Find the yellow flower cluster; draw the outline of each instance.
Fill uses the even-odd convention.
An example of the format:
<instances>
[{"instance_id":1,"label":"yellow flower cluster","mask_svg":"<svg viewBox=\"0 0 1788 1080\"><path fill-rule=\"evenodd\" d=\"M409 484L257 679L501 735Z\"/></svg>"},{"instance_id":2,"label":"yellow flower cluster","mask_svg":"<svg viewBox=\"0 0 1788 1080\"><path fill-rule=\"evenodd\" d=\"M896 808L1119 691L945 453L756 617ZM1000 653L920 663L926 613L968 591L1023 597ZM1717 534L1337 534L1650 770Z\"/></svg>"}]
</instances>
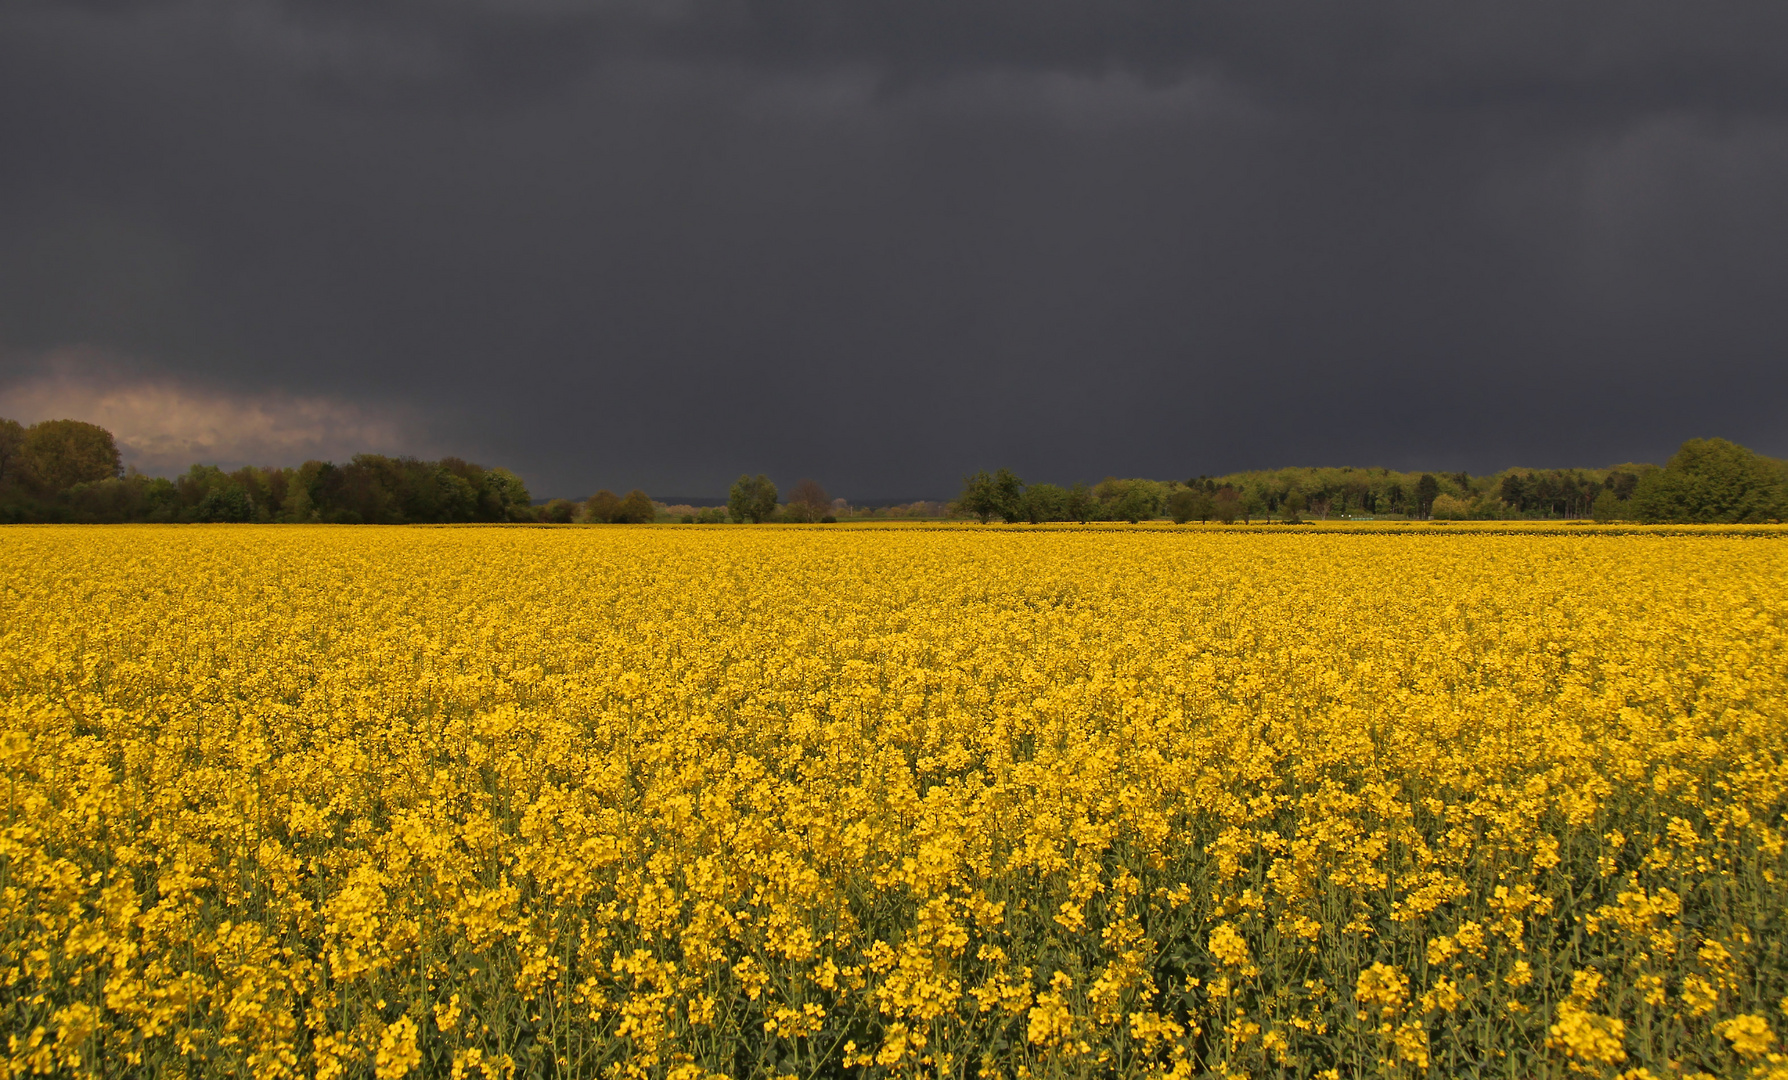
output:
<instances>
[{"instance_id":1,"label":"yellow flower cluster","mask_svg":"<svg viewBox=\"0 0 1788 1080\"><path fill-rule=\"evenodd\" d=\"M859 1073L880 1076L1788 1076L1781 1038L1788 992L1788 539L1747 530L1435 530L594 528L457 529L55 527L0 530L0 1074L761 1078Z\"/></svg>"}]
</instances>

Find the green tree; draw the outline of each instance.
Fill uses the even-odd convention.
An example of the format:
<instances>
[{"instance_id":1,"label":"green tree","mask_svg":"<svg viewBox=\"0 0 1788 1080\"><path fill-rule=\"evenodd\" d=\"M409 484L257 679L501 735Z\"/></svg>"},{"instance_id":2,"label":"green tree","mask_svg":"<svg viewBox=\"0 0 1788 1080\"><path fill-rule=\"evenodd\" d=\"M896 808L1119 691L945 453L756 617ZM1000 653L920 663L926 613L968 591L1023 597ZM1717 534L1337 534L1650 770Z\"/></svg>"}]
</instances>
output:
<instances>
[{"instance_id":1,"label":"green tree","mask_svg":"<svg viewBox=\"0 0 1788 1080\"><path fill-rule=\"evenodd\" d=\"M582 510L582 518L585 522L602 524L615 523L621 502L620 497L606 489L601 489L585 501Z\"/></svg>"},{"instance_id":2,"label":"green tree","mask_svg":"<svg viewBox=\"0 0 1788 1080\"><path fill-rule=\"evenodd\" d=\"M228 475L215 466L196 463L174 480L182 509L189 518L195 507L210 493L228 486L230 482Z\"/></svg>"},{"instance_id":3,"label":"green tree","mask_svg":"<svg viewBox=\"0 0 1788 1080\"><path fill-rule=\"evenodd\" d=\"M1095 505L1095 500L1090 489L1083 483L1076 483L1068 489L1066 504L1066 520L1083 523L1089 520Z\"/></svg>"},{"instance_id":4,"label":"green tree","mask_svg":"<svg viewBox=\"0 0 1788 1080\"><path fill-rule=\"evenodd\" d=\"M987 523L996 512L995 502L992 492L992 477L984 469L964 478L964 486L954 505L957 511L974 515L983 523Z\"/></svg>"},{"instance_id":5,"label":"green tree","mask_svg":"<svg viewBox=\"0 0 1788 1080\"><path fill-rule=\"evenodd\" d=\"M1448 494L1441 494L1436 496L1430 507L1430 513L1433 518L1439 520L1465 520L1470 516L1471 504L1463 498Z\"/></svg>"},{"instance_id":6,"label":"green tree","mask_svg":"<svg viewBox=\"0 0 1788 1080\"><path fill-rule=\"evenodd\" d=\"M338 467L329 462L310 460L300 465L288 483L288 496L282 510L282 517L291 522L320 522L335 510L341 487L341 474Z\"/></svg>"},{"instance_id":7,"label":"green tree","mask_svg":"<svg viewBox=\"0 0 1788 1080\"><path fill-rule=\"evenodd\" d=\"M399 511L404 520L414 522L461 522L477 520L479 507L478 491L471 482L451 469L434 462L400 459L391 470Z\"/></svg>"},{"instance_id":8,"label":"green tree","mask_svg":"<svg viewBox=\"0 0 1788 1080\"><path fill-rule=\"evenodd\" d=\"M1264 517L1266 509L1266 501L1258 487L1250 486L1243 491L1241 498L1240 509L1245 523L1250 522L1252 518L1257 516Z\"/></svg>"},{"instance_id":9,"label":"green tree","mask_svg":"<svg viewBox=\"0 0 1788 1080\"><path fill-rule=\"evenodd\" d=\"M1042 483L1027 487L1023 495L1024 515L1031 523L1038 523L1067 520L1069 492L1056 484Z\"/></svg>"},{"instance_id":10,"label":"green tree","mask_svg":"<svg viewBox=\"0 0 1788 1080\"><path fill-rule=\"evenodd\" d=\"M448 469L437 467L435 485L438 498L437 504L440 522L461 522L475 520L478 507L478 492L470 482Z\"/></svg>"},{"instance_id":11,"label":"green tree","mask_svg":"<svg viewBox=\"0 0 1788 1080\"><path fill-rule=\"evenodd\" d=\"M1098 517L1102 519L1135 521L1158 516L1163 510L1167 495L1167 486L1157 481L1139 478L1121 479L1109 476L1091 489L1099 505Z\"/></svg>"},{"instance_id":12,"label":"green tree","mask_svg":"<svg viewBox=\"0 0 1788 1080\"><path fill-rule=\"evenodd\" d=\"M230 482L225 485L208 490L194 509L192 520L199 522L218 522L239 523L252 521L256 512L253 500L240 484Z\"/></svg>"},{"instance_id":13,"label":"green tree","mask_svg":"<svg viewBox=\"0 0 1788 1080\"><path fill-rule=\"evenodd\" d=\"M1169 495L1166 508L1170 519L1176 524L1183 524L1198 516L1196 505L1196 493L1186 488L1178 488Z\"/></svg>"},{"instance_id":14,"label":"green tree","mask_svg":"<svg viewBox=\"0 0 1788 1080\"><path fill-rule=\"evenodd\" d=\"M570 523L576 511L576 505L567 499L558 498L549 501L541 510L541 518L542 522L562 524Z\"/></svg>"},{"instance_id":15,"label":"green tree","mask_svg":"<svg viewBox=\"0 0 1788 1080\"><path fill-rule=\"evenodd\" d=\"M165 479L154 478L132 471L122 478L110 478L78 484L64 492L60 500L68 513L68 520L86 523L111 523L160 520L169 520L172 515L165 512L163 496L172 492L173 485Z\"/></svg>"},{"instance_id":16,"label":"green tree","mask_svg":"<svg viewBox=\"0 0 1788 1080\"><path fill-rule=\"evenodd\" d=\"M1387 508L1390 512L1397 513L1403 512L1405 508L1405 491L1403 485L1400 481L1391 481L1385 485L1383 497Z\"/></svg>"},{"instance_id":17,"label":"green tree","mask_svg":"<svg viewBox=\"0 0 1788 1080\"><path fill-rule=\"evenodd\" d=\"M1176 524L1183 524L1195 518L1202 522L1208 522L1215 512L1215 501L1211 493L1200 483L1195 487L1183 487L1175 490L1167 499L1167 513Z\"/></svg>"},{"instance_id":18,"label":"green tree","mask_svg":"<svg viewBox=\"0 0 1788 1080\"><path fill-rule=\"evenodd\" d=\"M500 509L499 520L514 521L525 521L533 518L530 494L525 484L518 476L506 469L499 467L487 470L483 474L486 491L493 495Z\"/></svg>"},{"instance_id":19,"label":"green tree","mask_svg":"<svg viewBox=\"0 0 1788 1080\"><path fill-rule=\"evenodd\" d=\"M1140 485L1132 484L1122 488L1108 506L1108 512L1113 519L1123 520L1133 524L1153 516L1155 509L1155 502L1151 493Z\"/></svg>"},{"instance_id":20,"label":"green tree","mask_svg":"<svg viewBox=\"0 0 1788 1080\"><path fill-rule=\"evenodd\" d=\"M1024 501L1025 483L1010 470L1002 467L993 476L993 489L996 502L996 510L1006 523L1015 523L1025 518Z\"/></svg>"},{"instance_id":21,"label":"green tree","mask_svg":"<svg viewBox=\"0 0 1788 1080\"><path fill-rule=\"evenodd\" d=\"M1782 518L1788 511L1781 464L1721 438L1687 440L1663 468L1648 473L1638 481L1631 503L1637 519L1647 522L1752 523Z\"/></svg>"},{"instance_id":22,"label":"green tree","mask_svg":"<svg viewBox=\"0 0 1788 1080\"><path fill-rule=\"evenodd\" d=\"M1416 502L1416 517L1425 517L1429 514L1434 501L1440 492L1440 486L1438 481L1432 474L1423 473L1418 480L1415 488Z\"/></svg>"},{"instance_id":23,"label":"green tree","mask_svg":"<svg viewBox=\"0 0 1788 1080\"><path fill-rule=\"evenodd\" d=\"M356 454L347 464L339 468L340 486L324 521L343 524L391 524L404 521L404 510L400 500L402 489L401 471L393 459L377 454ZM486 485L486 476L480 471L476 476L481 492L481 520L508 521L506 495L498 485Z\"/></svg>"},{"instance_id":24,"label":"green tree","mask_svg":"<svg viewBox=\"0 0 1788 1080\"><path fill-rule=\"evenodd\" d=\"M614 519L617 523L628 524L637 524L652 523L656 518L656 509L649 497L641 489L633 489L621 500Z\"/></svg>"},{"instance_id":25,"label":"green tree","mask_svg":"<svg viewBox=\"0 0 1788 1080\"><path fill-rule=\"evenodd\" d=\"M1528 481L1526 476L1519 472L1511 471L1503 475L1498 488L1499 497L1512 508L1518 512L1525 512L1528 508Z\"/></svg>"},{"instance_id":26,"label":"green tree","mask_svg":"<svg viewBox=\"0 0 1788 1080\"><path fill-rule=\"evenodd\" d=\"M996 515L1009 523L1023 520L1026 514L1024 503L1024 482L1010 470L1002 467L991 475L983 470L965 478L963 491L956 504L960 510L975 515L984 524Z\"/></svg>"},{"instance_id":27,"label":"green tree","mask_svg":"<svg viewBox=\"0 0 1788 1080\"><path fill-rule=\"evenodd\" d=\"M0 418L0 489L17 480L23 465L24 427L15 420Z\"/></svg>"},{"instance_id":28,"label":"green tree","mask_svg":"<svg viewBox=\"0 0 1788 1080\"><path fill-rule=\"evenodd\" d=\"M1630 499L1635 491L1642 472L1649 472L1655 467L1643 467L1640 472L1617 468L1609 471L1606 480L1606 484L1620 500L1625 501Z\"/></svg>"},{"instance_id":29,"label":"green tree","mask_svg":"<svg viewBox=\"0 0 1788 1080\"><path fill-rule=\"evenodd\" d=\"M728 507L729 515L733 521L757 523L772 519L776 512L778 490L765 474L760 473L755 476L741 475L729 491Z\"/></svg>"},{"instance_id":30,"label":"green tree","mask_svg":"<svg viewBox=\"0 0 1788 1080\"><path fill-rule=\"evenodd\" d=\"M1213 506L1213 514L1220 523L1233 524L1242 514L1242 499L1240 493L1232 486L1224 485L1212 496Z\"/></svg>"},{"instance_id":31,"label":"green tree","mask_svg":"<svg viewBox=\"0 0 1788 1080\"><path fill-rule=\"evenodd\" d=\"M100 426L76 420L65 419L40 422L25 430L20 454L31 477L45 494L57 494L77 484L121 476L123 472L121 458L112 434Z\"/></svg>"}]
</instances>

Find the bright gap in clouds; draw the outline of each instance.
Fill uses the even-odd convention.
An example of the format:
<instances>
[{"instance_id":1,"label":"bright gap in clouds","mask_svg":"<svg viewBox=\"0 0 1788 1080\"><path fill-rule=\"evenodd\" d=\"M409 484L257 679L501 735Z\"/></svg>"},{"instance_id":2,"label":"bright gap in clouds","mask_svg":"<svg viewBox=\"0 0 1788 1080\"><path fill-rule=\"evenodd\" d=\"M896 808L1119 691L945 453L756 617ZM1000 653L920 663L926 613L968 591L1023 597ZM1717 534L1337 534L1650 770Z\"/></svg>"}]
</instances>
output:
<instances>
[{"instance_id":1,"label":"bright gap in clouds","mask_svg":"<svg viewBox=\"0 0 1788 1080\"><path fill-rule=\"evenodd\" d=\"M161 374L134 372L77 350L66 350L41 359L25 376L0 384L0 416L24 423L66 418L95 423L112 431L126 464L148 473L174 474L197 462L235 468L243 464L291 465L313 458L344 460L357 453L420 453L419 425L406 409L374 409L329 396L228 391Z\"/></svg>"}]
</instances>

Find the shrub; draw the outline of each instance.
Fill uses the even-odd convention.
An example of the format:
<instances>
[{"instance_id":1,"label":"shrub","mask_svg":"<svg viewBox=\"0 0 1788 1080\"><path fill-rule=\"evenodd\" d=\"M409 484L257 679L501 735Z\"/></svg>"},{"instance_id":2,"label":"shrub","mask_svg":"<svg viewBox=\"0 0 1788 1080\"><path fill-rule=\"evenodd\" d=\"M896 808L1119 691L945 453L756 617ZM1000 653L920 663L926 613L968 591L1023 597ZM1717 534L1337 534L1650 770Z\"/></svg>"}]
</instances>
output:
<instances>
[{"instance_id":1,"label":"shrub","mask_svg":"<svg viewBox=\"0 0 1788 1080\"><path fill-rule=\"evenodd\" d=\"M1434 520L1453 521L1460 521L1470 519L1472 512L1472 504L1467 500L1447 494L1439 494L1434 499L1429 513Z\"/></svg>"}]
</instances>

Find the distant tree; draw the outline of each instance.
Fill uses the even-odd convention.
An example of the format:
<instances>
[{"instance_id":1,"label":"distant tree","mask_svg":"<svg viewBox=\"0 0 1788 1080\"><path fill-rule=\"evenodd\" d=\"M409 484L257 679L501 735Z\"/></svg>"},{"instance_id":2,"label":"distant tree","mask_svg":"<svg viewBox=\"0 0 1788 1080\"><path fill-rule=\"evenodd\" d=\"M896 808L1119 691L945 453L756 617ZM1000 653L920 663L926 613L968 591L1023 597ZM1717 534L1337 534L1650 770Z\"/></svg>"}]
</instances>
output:
<instances>
[{"instance_id":1,"label":"distant tree","mask_svg":"<svg viewBox=\"0 0 1788 1080\"><path fill-rule=\"evenodd\" d=\"M195 463L174 480L181 506L189 512L207 495L215 490L220 490L230 483L229 476L216 466Z\"/></svg>"},{"instance_id":2,"label":"distant tree","mask_svg":"<svg viewBox=\"0 0 1788 1080\"><path fill-rule=\"evenodd\" d=\"M1242 500L1239 492L1231 485L1224 485L1212 496L1214 517L1223 524L1232 524L1242 515Z\"/></svg>"},{"instance_id":3,"label":"distant tree","mask_svg":"<svg viewBox=\"0 0 1788 1080\"><path fill-rule=\"evenodd\" d=\"M20 472L23 466L22 456L26 429L17 421L0 418L0 489L20 479Z\"/></svg>"},{"instance_id":4,"label":"distant tree","mask_svg":"<svg viewBox=\"0 0 1788 1080\"><path fill-rule=\"evenodd\" d=\"M1498 493L1503 502L1518 512L1524 512L1527 508L1527 479L1523 474L1512 471L1503 476L1499 484Z\"/></svg>"},{"instance_id":5,"label":"distant tree","mask_svg":"<svg viewBox=\"0 0 1788 1080\"><path fill-rule=\"evenodd\" d=\"M1076 483L1068 489L1065 512L1066 520L1077 522L1085 522L1089 520L1094 508L1095 500L1088 486L1083 483Z\"/></svg>"},{"instance_id":6,"label":"distant tree","mask_svg":"<svg viewBox=\"0 0 1788 1080\"><path fill-rule=\"evenodd\" d=\"M1558 490L1557 510L1567 517L1579 518L1585 513L1593 496L1589 491L1586 479L1575 470L1564 470L1559 473L1557 486Z\"/></svg>"},{"instance_id":7,"label":"distant tree","mask_svg":"<svg viewBox=\"0 0 1788 1080\"><path fill-rule=\"evenodd\" d=\"M500 467L487 470L483 474L485 490L494 496L501 510L497 520L512 521L525 521L532 518L530 494L524 482L509 470Z\"/></svg>"},{"instance_id":8,"label":"distant tree","mask_svg":"<svg viewBox=\"0 0 1788 1080\"><path fill-rule=\"evenodd\" d=\"M719 524L726 522L727 512L724 507L711 507L700 508L695 515L697 523L704 524Z\"/></svg>"},{"instance_id":9,"label":"distant tree","mask_svg":"<svg viewBox=\"0 0 1788 1080\"><path fill-rule=\"evenodd\" d=\"M1301 491L1293 488L1281 499L1281 508L1282 520L1289 524L1299 524L1302 520L1301 513L1304 508L1304 497Z\"/></svg>"},{"instance_id":10,"label":"distant tree","mask_svg":"<svg viewBox=\"0 0 1788 1080\"><path fill-rule=\"evenodd\" d=\"M964 477L962 490L952 507L958 512L975 516L984 524L996 514L992 492L992 477L988 472L982 470Z\"/></svg>"},{"instance_id":11,"label":"distant tree","mask_svg":"<svg viewBox=\"0 0 1788 1080\"><path fill-rule=\"evenodd\" d=\"M372 454L357 454L345 465L340 467L340 489L335 498L335 507L324 516L326 521L348 524L398 524L404 520L402 467L399 462L384 455ZM488 483L488 476L481 471L476 473L474 482L480 491L480 521L509 521L507 496L498 484Z\"/></svg>"},{"instance_id":12,"label":"distant tree","mask_svg":"<svg viewBox=\"0 0 1788 1080\"><path fill-rule=\"evenodd\" d=\"M994 514L994 503L991 492L995 482L991 473L983 468L962 478L962 494L957 494L957 500L948 505L952 513L968 513L981 520L984 525Z\"/></svg>"},{"instance_id":13,"label":"distant tree","mask_svg":"<svg viewBox=\"0 0 1788 1080\"><path fill-rule=\"evenodd\" d=\"M1168 485L1148 479L1107 477L1091 489L1098 505L1094 516L1106 520L1126 520L1133 521L1157 517L1163 512L1169 490Z\"/></svg>"},{"instance_id":14,"label":"distant tree","mask_svg":"<svg viewBox=\"0 0 1788 1080\"><path fill-rule=\"evenodd\" d=\"M558 498L549 501L541 510L541 521L548 523L565 524L571 522L577 509L576 504L567 499Z\"/></svg>"},{"instance_id":15,"label":"distant tree","mask_svg":"<svg viewBox=\"0 0 1788 1080\"><path fill-rule=\"evenodd\" d=\"M1605 482L1608 489L1612 491L1617 498L1624 501L1631 498L1637 486L1640 477L1638 473L1620 469L1610 470Z\"/></svg>"},{"instance_id":16,"label":"distant tree","mask_svg":"<svg viewBox=\"0 0 1788 1080\"><path fill-rule=\"evenodd\" d=\"M1119 491L1108 507L1110 515L1114 519L1126 521L1133 524L1154 516L1157 504L1154 493L1137 484L1130 484Z\"/></svg>"},{"instance_id":17,"label":"distant tree","mask_svg":"<svg viewBox=\"0 0 1788 1080\"><path fill-rule=\"evenodd\" d=\"M392 489L400 516L406 521L440 523L478 520L480 516L479 493L473 482L452 469L439 463L402 458L381 467L382 483Z\"/></svg>"},{"instance_id":18,"label":"distant tree","mask_svg":"<svg viewBox=\"0 0 1788 1080\"><path fill-rule=\"evenodd\" d=\"M633 489L620 502L613 520L617 523L626 524L635 524L652 523L656 517L656 509L649 497L641 489Z\"/></svg>"},{"instance_id":19,"label":"distant tree","mask_svg":"<svg viewBox=\"0 0 1788 1080\"><path fill-rule=\"evenodd\" d=\"M1015 523L1024 519L1024 482L1010 470L1002 467L994 474L993 485L997 511L1006 523Z\"/></svg>"},{"instance_id":20,"label":"distant tree","mask_svg":"<svg viewBox=\"0 0 1788 1080\"><path fill-rule=\"evenodd\" d=\"M280 510L279 520L288 523L306 523L316 520L318 516L308 488L297 483L297 470L293 470L293 477Z\"/></svg>"},{"instance_id":21,"label":"distant tree","mask_svg":"<svg viewBox=\"0 0 1788 1080\"><path fill-rule=\"evenodd\" d=\"M1201 481L1197 487L1183 487L1175 490L1168 498L1167 511L1172 520L1177 524L1182 524L1194 519L1207 523L1215 512L1215 501L1211 493L1205 490Z\"/></svg>"},{"instance_id":22,"label":"distant tree","mask_svg":"<svg viewBox=\"0 0 1788 1080\"><path fill-rule=\"evenodd\" d=\"M176 515L178 502L178 492L171 480L163 477L146 478L144 486L144 520L157 522L172 521Z\"/></svg>"},{"instance_id":23,"label":"distant tree","mask_svg":"<svg viewBox=\"0 0 1788 1080\"><path fill-rule=\"evenodd\" d=\"M1189 489L1181 487L1171 492L1168 498L1166 507L1169 518L1176 524L1185 524L1197 516L1195 504L1196 494Z\"/></svg>"},{"instance_id":24,"label":"distant tree","mask_svg":"<svg viewBox=\"0 0 1788 1080\"><path fill-rule=\"evenodd\" d=\"M224 485L208 490L193 509L192 520L197 522L220 523L241 523L253 520L255 512L254 501L239 483L229 482Z\"/></svg>"},{"instance_id":25,"label":"distant tree","mask_svg":"<svg viewBox=\"0 0 1788 1080\"><path fill-rule=\"evenodd\" d=\"M102 427L73 420L48 421L27 429L0 419L0 520L137 521L252 521L370 523L540 520L522 480L506 469L487 469L450 456L434 462L372 454L358 454L346 465L311 460L296 468L245 466L228 473L212 465L195 465L173 481L123 473L115 441Z\"/></svg>"},{"instance_id":26,"label":"distant tree","mask_svg":"<svg viewBox=\"0 0 1788 1080\"><path fill-rule=\"evenodd\" d=\"M774 518L778 494L776 487L765 474L760 473L755 476L743 475L733 484L729 492L728 509L730 518L735 522L746 522L759 523Z\"/></svg>"},{"instance_id":27,"label":"distant tree","mask_svg":"<svg viewBox=\"0 0 1788 1080\"><path fill-rule=\"evenodd\" d=\"M1431 474L1423 472L1417 482L1415 490L1416 504L1416 517L1427 517L1434 501L1440 491L1439 481Z\"/></svg>"},{"instance_id":28,"label":"distant tree","mask_svg":"<svg viewBox=\"0 0 1788 1080\"><path fill-rule=\"evenodd\" d=\"M283 511L285 501L289 493L294 470L287 468L270 468L265 470L265 484L268 501L266 509L268 513L267 520L272 520Z\"/></svg>"},{"instance_id":29,"label":"distant tree","mask_svg":"<svg viewBox=\"0 0 1788 1080\"><path fill-rule=\"evenodd\" d=\"M244 491L254 508L253 521L271 521L278 508L280 501L278 492L282 491L284 486L282 470L245 466L229 474L230 481Z\"/></svg>"},{"instance_id":30,"label":"distant tree","mask_svg":"<svg viewBox=\"0 0 1788 1080\"><path fill-rule=\"evenodd\" d=\"M172 484L165 479L148 477L133 471L121 478L109 478L77 484L63 493L60 500L68 515L67 520L86 523L105 523L160 520L171 520L172 514L165 512L163 495L172 491ZM4 507L0 507L0 520L5 520Z\"/></svg>"},{"instance_id":31,"label":"distant tree","mask_svg":"<svg viewBox=\"0 0 1788 1080\"><path fill-rule=\"evenodd\" d=\"M282 517L291 522L314 522L323 520L335 510L341 487L341 470L331 462L309 460L300 466L288 483L288 495L282 510Z\"/></svg>"},{"instance_id":32,"label":"distant tree","mask_svg":"<svg viewBox=\"0 0 1788 1080\"><path fill-rule=\"evenodd\" d=\"M602 489L584 501L582 513L583 520L589 523L608 524L616 522L622 500L610 490Z\"/></svg>"},{"instance_id":33,"label":"distant tree","mask_svg":"<svg viewBox=\"0 0 1788 1080\"><path fill-rule=\"evenodd\" d=\"M786 516L788 520L806 523L819 522L832 512L832 500L823 487L810 478L801 480L789 494Z\"/></svg>"},{"instance_id":34,"label":"distant tree","mask_svg":"<svg viewBox=\"0 0 1788 1080\"><path fill-rule=\"evenodd\" d=\"M1788 516L1788 491L1784 491L1784 475L1782 465L1722 438L1686 440L1664 468L1647 473L1637 482L1631 502L1638 520L1649 522L1746 523L1762 522Z\"/></svg>"},{"instance_id":35,"label":"distant tree","mask_svg":"<svg viewBox=\"0 0 1788 1080\"><path fill-rule=\"evenodd\" d=\"M1392 481L1385 486L1385 503L1389 513L1402 513L1405 506L1405 493L1402 483L1398 481Z\"/></svg>"},{"instance_id":36,"label":"distant tree","mask_svg":"<svg viewBox=\"0 0 1788 1080\"><path fill-rule=\"evenodd\" d=\"M1465 520L1470 516L1471 503L1462 498L1444 493L1436 496L1430 507L1430 513L1433 518L1439 520Z\"/></svg>"},{"instance_id":37,"label":"distant tree","mask_svg":"<svg viewBox=\"0 0 1788 1080\"><path fill-rule=\"evenodd\" d=\"M1058 485L1048 483L1027 486L1022 496L1025 519L1033 523L1068 520L1069 492Z\"/></svg>"},{"instance_id":38,"label":"distant tree","mask_svg":"<svg viewBox=\"0 0 1788 1080\"><path fill-rule=\"evenodd\" d=\"M996 515L1008 523L1023 520L1025 514L1023 481L1008 469L1002 467L993 474L981 471L965 478L963 491L956 504L960 511L974 515L984 524Z\"/></svg>"},{"instance_id":39,"label":"distant tree","mask_svg":"<svg viewBox=\"0 0 1788 1080\"><path fill-rule=\"evenodd\" d=\"M1629 503L1619 498L1612 487L1604 487L1594 500L1590 512L1591 518L1598 522L1608 522L1622 520L1629 511Z\"/></svg>"},{"instance_id":40,"label":"distant tree","mask_svg":"<svg viewBox=\"0 0 1788 1080\"><path fill-rule=\"evenodd\" d=\"M440 522L466 522L476 520L479 506L479 493L470 481L448 469L437 466L432 472L433 485L436 495L435 508L437 516L433 519Z\"/></svg>"},{"instance_id":41,"label":"distant tree","mask_svg":"<svg viewBox=\"0 0 1788 1080\"><path fill-rule=\"evenodd\" d=\"M31 478L46 495L55 495L77 484L121 476L123 472L121 458L112 434L103 427L76 420L64 419L39 422L24 431L20 455Z\"/></svg>"}]
</instances>

